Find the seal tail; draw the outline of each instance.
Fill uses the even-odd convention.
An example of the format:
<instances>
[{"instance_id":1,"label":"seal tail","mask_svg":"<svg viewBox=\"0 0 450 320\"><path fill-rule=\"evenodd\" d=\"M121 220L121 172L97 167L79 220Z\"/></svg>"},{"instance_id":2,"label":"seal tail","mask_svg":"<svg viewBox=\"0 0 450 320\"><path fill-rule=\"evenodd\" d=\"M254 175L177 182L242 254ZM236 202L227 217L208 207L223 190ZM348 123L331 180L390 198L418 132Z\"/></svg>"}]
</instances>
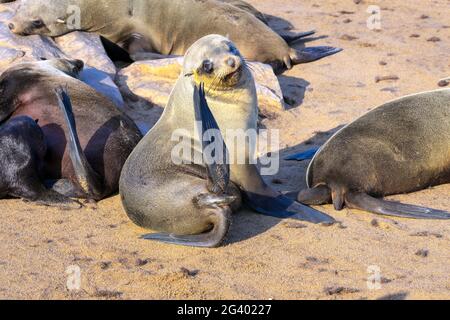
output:
<instances>
[{"instance_id":1,"label":"seal tail","mask_svg":"<svg viewBox=\"0 0 450 320\"><path fill-rule=\"evenodd\" d=\"M297 41L306 37L308 37L315 34L316 33L315 29L310 31L298 33L279 33L280 36L289 44L291 44Z\"/></svg>"},{"instance_id":2,"label":"seal tail","mask_svg":"<svg viewBox=\"0 0 450 320\"><path fill-rule=\"evenodd\" d=\"M205 233L197 235L189 235L181 236L170 234L151 234L142 236L142 239L161 242L169 244L195 247L208 248L215 248L220 246L225 239L231 224L231 210L228 208L219 208L214 210L214 215L211 216L211 223L213 226L211 230Z\"/></svg>"},{"instance_id":3,"label":"seal tail","mask_svg":"<svg viewBox=\"0 0 450 320\"><path fill-rule=\"evenodd\" d=\"M301 50L298 50L291 48L290 53L290 58L293 65L302 64L311 62L316 61L321 59L338 53L344 49L326 46L320 46L318 47L311 47L305 48Z\"/></svg>"},{"instance_id":4,"label":"seal tail","mask_svg":"<svg viewBox=\"0 0 450 320\"><path fill-rule=\"evenodd\" d=\"M438 219L442 220L446 219L450 219L450 212L406 204L393 202L375 198L363 193L358 193L350 192L345 195L345 200L348 207L354 209L358 209L368 211L376 214L406 218L417 219Z\"/></svg>"},{"instance_id":5,"label":"seal tail","mask_svg":"<svg viewBox=\"0 0 450 320\"><path fill-rule=\"evenodd\" d=\"M58 104L64 116L69 132L69 153L76 175L79 184L84 193L95 200L99 200L102 199L102 183L99 175L92 169L85 156L80 143L76 129L76 124L71 102L67 90L62 87L58 87L55 91L58 100Z\"/></svg>"}]
</instances>

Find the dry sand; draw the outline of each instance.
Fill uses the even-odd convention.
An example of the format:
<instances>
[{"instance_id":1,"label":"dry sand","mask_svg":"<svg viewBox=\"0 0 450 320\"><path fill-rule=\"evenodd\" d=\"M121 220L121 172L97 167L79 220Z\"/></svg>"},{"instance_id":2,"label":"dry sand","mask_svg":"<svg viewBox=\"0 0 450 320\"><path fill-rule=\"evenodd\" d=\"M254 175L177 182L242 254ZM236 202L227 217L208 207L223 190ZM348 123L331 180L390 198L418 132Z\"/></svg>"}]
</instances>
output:
<instances>
[{"instance_id":1,"label":"dry sand","mask_svg":"<svg viewBox=\"0 0 450 320\"><path fill-rule=\"evenodd\" d=\"M284 221L247 212L237 213L226 245L218 249L198 249L170 246L138 240L139 236L147 231L134 226L125 215L118 196L99 203L98 208L67 212L44 208L14 200L0 200L2 221L0 225L0 298L53 299L90 299L94 298L133 299L377 299L450 298L450 224L446 221L417 221L385 218L353 210L334 211L329 205L321 208L343 223L329 227L303 224L293 220ZM450 1L393 0L369 2L382 7L382 29L377 33L366 28L368 1L356 5L352 0L339 1L297 0L251 0L261 11L278 16L291 22L299 32L316 27L319 35L329 36L307 45L325 44L344 47L345 52L313 64L299 66L280 77L285 94L292 107L276 119L266 120L264 124L271 128L282 128L283 154L305 149L311 145L323 143L336 129L383 102L408 94L437 88L438 80L450 75L450 23L449 19ZM400 201L450 210L450 184L413 194L393 197ZM282 190L297 190L304 186L305 164L283 162L276 187ZM67 267L80 266L82 283L80 291L67 291ZM370 290L367 285L369 266L379 266L382 278L381 290ZM400 80L375 82L376 76L396 75ZM437 36L441 41L426 41Z\"/></svg>"}]
</instances>

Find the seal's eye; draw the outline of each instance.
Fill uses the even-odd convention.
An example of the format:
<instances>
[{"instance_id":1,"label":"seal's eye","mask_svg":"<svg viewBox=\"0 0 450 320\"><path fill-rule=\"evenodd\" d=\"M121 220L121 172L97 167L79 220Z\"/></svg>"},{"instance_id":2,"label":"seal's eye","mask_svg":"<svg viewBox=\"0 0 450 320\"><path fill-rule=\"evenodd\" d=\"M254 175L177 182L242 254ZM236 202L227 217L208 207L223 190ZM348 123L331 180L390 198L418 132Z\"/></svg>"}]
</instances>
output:
<instances>
[{"instance_id":1,"label":"seal's eye","mask_svg":"<svg viewBox=\"0 0 450 320\"><path fill-rule=\"evenodd\" d=\"M202 67L202 71L208 74L212 73L213 71L213 64L210 60L206 60L204 61L203 62Z\"/></svg>"},{"instance_id":2,"label":"seal's eye","mask_svg":"<svg viewBox=\"0 0 450 320\"><path fill-rule=\"evenodd\" d=\"M39 19L32 21L32 26L35 28L41 28L45 25L44 24L43 20Z\"/></svg>"}]
</instances>

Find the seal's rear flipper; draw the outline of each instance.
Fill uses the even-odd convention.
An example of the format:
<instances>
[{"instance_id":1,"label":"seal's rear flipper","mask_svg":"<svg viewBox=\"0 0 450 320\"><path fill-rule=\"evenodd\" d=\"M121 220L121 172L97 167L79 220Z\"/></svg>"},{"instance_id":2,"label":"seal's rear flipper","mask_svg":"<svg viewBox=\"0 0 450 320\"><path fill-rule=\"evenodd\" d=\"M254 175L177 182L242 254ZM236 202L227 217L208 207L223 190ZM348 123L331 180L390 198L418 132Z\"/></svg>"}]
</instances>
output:
<instances>
[{"instance_id":1,"label":"seal's rear flipper","mask_svg":"<svg viewBox=\"0 0 450 320\"><path fill-rule=\"evenodd\" d=\"M434 209L411 205L387 201L386 200L374 198L364 193L353 193L351 192L346 194L346 205L350 208L363 210L382 215L416 219L450 219L450 212L443 211Z\"/></svg>"},{"instance_id":2,"label":"seal's rear flipper","mask_svg":"<svg viewBox=\"0 0 450 320\"><path fill-rule=\"evenodd\" d=\"M65 89L60 87L55 90L59 106L64 115L64 118L68 127L69 133L69 153L80 187L87 196L95 200L102 200L103 189L100 176L92 169L85 156L80 143L77 133L75 120L70 99Z\"/></svg>"},{"instance_id":3,"label":"seal's rear flipper","mask_svg":"<svg viewBox=\"0 0 450 320\"><path fill-rule=\"evenodd\" d=\"M218 211L212 217L214 221L212 222L213 228L209 232L197 235L191 235L179 236L171 234L150 234L142 236L141 238L147 240L157 241L169 244L195 247L212 248L219 247L223 242L230 226L230 213L229 209L225 209L217 208Z\"/></svg>"},{"instance_id":4,"label":"seal's rear flipper","mask_svg":"<svg viewBox=\"0 0 450 320\"><path fill-rule=\"evenodd\" d=\"M299 50L291 49L290 57L293 65L307 63L319 60L325 57L333 55L339 53L344 49L325 46L321 46L319 47L310 47Z\"/></svg>"},{"instance_id":5,"label":"seal's rear flipper","mask_svg":"<svg viewBox=\"0 0 450 320\"><path fill-rule=\"evenodd\" d=\"M301 39L315 34L316 33L317 32L314 30L309 31L300 33L286 33L280 32L279 35L289 44L290 44Z\"/></svg>"},{"instance_id":6,"label":"seal's rear flipper","mask_svg":"<svg viewBox=\"0 0 450 320\"><path fill-rule=\"evenodd\" d=\"M247 203L251 208L259 213L278 218L291 218L318 224L319 223L334 223L335 221L333 218L319 211L299 203L285 196L270 190L271 194L269 195L263 195L246 192L245 191Z\"/></svg>"},{"instance_id":7,"label":"seal's rear flipper","mask_svg":"<svg viewBox=\"0 0 450 320\"><path fill-rule=\"evenodd\" d=\"M202 126L201 131L201 140L203 144L203 157L207 168L208 176L208 190L215 194L222 194L226 192L230 179L230 167L228 161L228 150L218 125L208 105L206 98L204 84L202 83L199 88L195 88L195 92L198 96L193 99L198 98L198 104L194 101L196 120L201 122ZM211 149L212 145L214 148L214 155L204 153L206 149Z\"/></svg>"},{"instance_id":8,"label":"seal's rear flipper","mask_svg":"<svg viewBox=\"0 0 450 320\"><path fill-rule=\"evenodd\" d=\"M284 159L287 161L303 161L312 159L316 154L319 150L321 148L313 148L304 152L292 155L289 156Z\"/></svg>"}]
</instances>

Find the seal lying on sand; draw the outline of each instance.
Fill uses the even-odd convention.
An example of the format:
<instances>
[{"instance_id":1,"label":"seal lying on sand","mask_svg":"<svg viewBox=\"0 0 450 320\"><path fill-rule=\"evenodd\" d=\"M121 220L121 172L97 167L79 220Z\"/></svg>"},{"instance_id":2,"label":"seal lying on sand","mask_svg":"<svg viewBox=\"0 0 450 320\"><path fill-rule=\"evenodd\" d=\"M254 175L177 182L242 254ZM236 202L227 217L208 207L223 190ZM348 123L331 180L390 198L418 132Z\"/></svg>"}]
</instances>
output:
<instances>
[{"instance_id":1,"label":"seal lying on sand","mask_svg":"<svg viewBox=\"0 0 450 320\"><path fill-rule=\"evenodd\" d=\"M117 0L113 1L101 0L62 0L55 2L39 0L23 0L16 13L9 23L10 29L17 34L26 35L37 34L56 37L77 30L97 33L125 49L136 60L160 58L164 55L184 55L189 47L201 37L214 33L229 37L238 47L246 59L271 64L279 74L297 64L311 62L336 53L341 50L330 47L316 47L306 48L300 51L292 48L276 33L252 14L229 4L211 0L198 1L194 0ZM70 14L69 8L74 9Z\"/></svg>"},{"instance_id":2,"label":"seal lying on sand","mask_svg":"<svg viewBox=\"0 0 450 320\"><path fill-rule=\"evenodd\" d=\"M176 244L205 247L214 247L220 245L227 233L232 211L238 210L241 203L241 191L250 207L261 213L279 217L294 217L317 223L334 221L330 217L293 201L277 193L265 184L255 165L250 164L250 141L238 144L235 136L226 134L224 140L228 146L235 145L228 158L222 147L222 157L231 159L243 159L243 163L232 161L228 168L225 161L215 164L204 161L205 149L209 148L198 131L206 132L210 129L220 129L221 134L235 130L256 130L258 113L255 84L250 72L236 47L227 39L218 35L210 35L199 40L188 50L184 62L183 73L178 80L161 119L131 154L124 167L120 183L120 192L125 210L135 223L146 228L166 233L149 235L144 238ZM206 83L208 105L202 89L196 89L202 83ZM186 152L179 152L180 143L184 143ZM222 137L214 139L220 146Z\"/></svg>"},{"instance_id":3,"label":"seal lying on sand","mask_svg":"<svg viewBox=\"0 0 450 320\"><path fill-rule=\"evenodd\" d=\"M342 129L325 144L314 157L307 172L307 181L309 189L299 192L298 201L311 205L318 205L332 202L337 210L341 210L345 204L350 208L360 209L379 214L411 218L423 218L450 219L450 213L416 206L386 201L377 197L413 192L436 185L450 183L450 88L407 96L380 106Z\"/></svg>"},{"instance_id":4,"label":"seal lying on sand","mask_svg":"<svg viewBox=\"0 0 450 320\"><path fill-rule=\"evenodd\" d=\"M69 198L84 198L98 200L117 192L120 173L126 159L141 138L140 132L131 120L119 111L110 100L75 78L83 68L83 62L78 60L56 59L45 61L19 64L5 71L0 78L0 136L2 167L0 177L0 197L10 196L17 197L47 205L72 208L78 204ZM68 96L66 92L70 92L73 108ZM61 85L65 86L64 90L58 89Z\"/></svg>"}]
</instances>

